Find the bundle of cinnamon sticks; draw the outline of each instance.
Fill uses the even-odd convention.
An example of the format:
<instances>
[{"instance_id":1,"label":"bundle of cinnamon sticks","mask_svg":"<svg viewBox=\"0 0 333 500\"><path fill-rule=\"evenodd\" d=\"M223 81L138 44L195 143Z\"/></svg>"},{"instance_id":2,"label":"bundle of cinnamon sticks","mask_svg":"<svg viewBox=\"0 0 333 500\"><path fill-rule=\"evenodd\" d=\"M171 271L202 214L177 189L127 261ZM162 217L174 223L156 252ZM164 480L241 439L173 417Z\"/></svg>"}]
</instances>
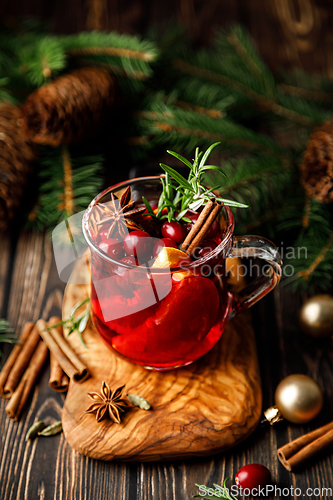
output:
<instances>
[{"instance_id":1,"label":"bundle of cinnamon sticks","mask_svg":"<svg viewBox=\"0 0 333 500\"><path fill-rule=\"evenodd\" d=\"M283 466L289 471L293 471L312 459L327 448L333 445L333 422L328 424L300 437L278 449L278 457Z\"/></svg>"},{"instance_id":2,"label":"bundle of cinnamon sticks","mask_svg":"<svg viewBox=\"0 0 333 500\"><path fill-rule=\"evenodd\" d=\"M39 320L36 325L30 321L25 324L17 343L10 354L0 373L0 396L9 400L6 409L7 415L14 420L18 420L28 401L38 381L48 356L48 348L50 351L50 373L49 384L51 388L59 392L65 392L68 388L70 378L79 383L86 379L89 375L88 371L63 336L63 330L61 325L53 327L61 322L60 318L52 317L47 324L43 320Z\"/></svg>"}]
</instances>

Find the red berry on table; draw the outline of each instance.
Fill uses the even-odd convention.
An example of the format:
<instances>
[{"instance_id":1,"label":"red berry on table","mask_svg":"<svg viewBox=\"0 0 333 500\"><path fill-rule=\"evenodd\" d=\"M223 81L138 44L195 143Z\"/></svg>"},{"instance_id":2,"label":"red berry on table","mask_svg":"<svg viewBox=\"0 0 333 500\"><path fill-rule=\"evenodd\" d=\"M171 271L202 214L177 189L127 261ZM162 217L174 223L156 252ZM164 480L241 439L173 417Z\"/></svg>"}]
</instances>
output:
<instances>
[{"instance_id":1,"label":"red berry on table","mask_svg":"<svg viewBox=\"0 0 333 500\"><path fill-rule=\"evenodd\" d=\"M124 248L127 254L133 256L137 257L142 259L149 256L151 252L153 243L154 241L148 233L144 231L131 231L125 238L123 244L124 244Z\"/></svg>"},{"instance_id":2,"label":"red berry on table","mask_svg":"<svg viewBox=\"0 0 333 500\"><path fill-rule=\"evenodd\" d=\"M163 237L172 239L178 245L183 242L186 236L186 230L184 226L180 223L175 221L170 221L172 222L164 222L161 228L161 232Z\"/></svg>"},{"instance_id":3,"label":"red berry on table","mask_svg":"<svg viewBox=\"0 0 333 500\"><path fill-rule=\"evenodd\" d=\"M109 238L102 240L98 245L101 250L111 257L116 258L114 259L120 260L123 256L124 258L125 253L123 245L120 241L114 238Z\"/></svg>"},{"instance_id":4,"label":"red berry on table","mask_svg":"<svg viewBox=\"0 0 333 500\"><path fill-rule=\"evenodd\" d=\"M245 489L253 490L254 488L263 487L271 483L271 474L269 470L264 466L260 464L249 464L240 468L235 477L235 481L238 488Z\"/></svg>"},{"instance_id":5,"label":"red berry on table","mask_svg":"<svg viewBox=\"0 0 333 500\"><path fill-rule=\"evenodd\" d=\"M158 257L157 256L164 247L178 248L177 245L172 239L168 238L163 238L159 240L158 240L154 247L153 252L154 257Z\"/></svg>"}]
</instances>

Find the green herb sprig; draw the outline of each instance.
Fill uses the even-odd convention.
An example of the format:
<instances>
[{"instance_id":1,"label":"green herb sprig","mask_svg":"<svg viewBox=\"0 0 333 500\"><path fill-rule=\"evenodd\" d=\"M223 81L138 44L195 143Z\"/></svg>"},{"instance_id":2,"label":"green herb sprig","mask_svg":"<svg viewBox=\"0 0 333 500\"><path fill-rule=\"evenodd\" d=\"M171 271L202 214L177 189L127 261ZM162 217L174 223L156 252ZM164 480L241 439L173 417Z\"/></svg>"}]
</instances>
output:
<instances>
[{"instance_id":1,"label":"green herb sprig","mask_svg":"<svg viewBox=\"0 0 333 500\"><path fill-rule=\"evenodd\" d=\"M178 221L182 220L189 222L185 214L189 210L197 211L202 206L206 204L212 197L228 206L240 208L247 208L247 205L213 195L212 193L220 187L220 185L213 186L209 189L203 185L203 178L206 171L216 171L225 176L221 168L214 165L207 165L206 163L211 152L220 142L212 144L205 152L200 152L198 147L195 151L195 157L192 163L181 155L175 152L168 150L167 152L178 159L190 169L188 180L170 166L161 163L160 166L166 173L165 179L161 178L162 184L162 192L159 199L157 215L148 207L149 203L144 199L146 206L150 215L159 219L165 219ZM171 178L179 185L173 185ZM163 211L165 207L167 211L166 215Z\"/></svg>"},{"instance_id":2,"label":"green herb sprig","mask_svg":"<svg viewBox=\"0 0 333 500\"><path fill-rule=\"evenodd\" d=\"M17 336L13 333L14 331L9 325L9 324L6 320L2 319L0 319L0 344L5 343L17 343L18 341ZM2 354L2 352L0 348L0 357Z\"/></svg>"},{"instance_id":3,"label":"green herb sprig","mask_svg":"<svg viewBox=\"0 0 333 500\"><path fill-rule=\"evenodd\" d=\"M214 483L213 484L216 490L212 490L212 488L208 488L204 485L194 484L199 488L204 488L207 492L207 496L201 495L203 494L196 494L191 496L195 497L199 497L203 499L216 499L233 500L237 500L237 498L229 492L229 490L226 485L227 482L229 478L228 476L224 481L223 483L223 487Z\"/></svg>"},{"instance_id":4,"label":"green herb sprig","mask_svg":"<svg viewBox=\"0 0 333 500\"><path fill-rule=\"evenodd\" d=\"M87 348L88 347L83 339L82 334L85 329L89 319L91 306L90 303L90 297L88 297L83 300L74 306L71 311L69 319L60 321L54 325L45 329L49 330L59 326L62 326L68 329L68 336L72 334L76 330L80 341L83 346ZM80 309L84 304L88 304L83 314L79 316L75 317L76 311Z\"/></svg>"}]
</instances>

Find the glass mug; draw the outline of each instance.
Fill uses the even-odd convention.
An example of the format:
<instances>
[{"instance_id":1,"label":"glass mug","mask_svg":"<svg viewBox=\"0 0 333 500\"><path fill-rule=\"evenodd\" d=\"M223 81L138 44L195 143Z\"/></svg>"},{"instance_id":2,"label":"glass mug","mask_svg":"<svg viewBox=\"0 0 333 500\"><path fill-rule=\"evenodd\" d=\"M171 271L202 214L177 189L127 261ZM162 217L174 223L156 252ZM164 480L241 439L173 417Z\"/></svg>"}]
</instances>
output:
<instances>
[{"instance_id":1,"label":"glass mug","mask_svg":"<svg viewBox=\"0 0 333 500\"><path fill-rule=\"evenodd\" d=\"M224 206L218 220L221 230L218 246L206 255L191 262L178 263L177 267L157 268L153 260L134 266L118 261L105 253L98 247L99 239L94 213L96 204L110 201L111 192L119 198L129 185L132 190L132 199L142 205L142 194L149 201L157 201L162 188L159 177L144 177L122 182L101 192L90 204L83 217L83 233L91 251L91 311L93 324L108 346L132 362L148 369L167 370L188 365L206 354L220 338L227 322L237 313L258 301L278 284L281 276L281 259L276 246L266 239L256 236L233 237L234 219L229 207ZM248 264L240 263L245 256Z\"/></svg>"}]
</instances>

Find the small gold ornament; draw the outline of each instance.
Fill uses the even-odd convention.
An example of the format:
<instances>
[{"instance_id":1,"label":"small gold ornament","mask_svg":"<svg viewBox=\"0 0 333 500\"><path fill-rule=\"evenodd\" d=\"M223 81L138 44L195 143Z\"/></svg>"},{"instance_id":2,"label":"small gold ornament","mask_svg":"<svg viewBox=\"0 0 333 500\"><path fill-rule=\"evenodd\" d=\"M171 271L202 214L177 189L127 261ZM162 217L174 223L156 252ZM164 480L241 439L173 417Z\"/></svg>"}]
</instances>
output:
<instances>
[{"instance_id":1,"label":"small gold ornament","mask_svg":"<svg viewBox=\"0 0 333 500\"><path fill-rule=\"evenodd\" d=\"M277 422L283 418L293 423L306 423L315 418L321 410L323 403L323 397L322 392L318 384L311 378L305 375L299 374L295 374L287 377L280 382L275 392L275 406L268 408L264 413L265 417L271 425Z\"/></svg>"},{"instance_id":2,"label":"small gold ornament","mask_svg":"<svg viewBox=\"0 0 333 500\"><path fill-rule=\"evenodd\" d=\"M319 338L324 338L333 335L333 297L329 295L316 295L305 302L301 308L299 318L300 326L303 332L312 337Z\"/></svg>"}]
</instances>

